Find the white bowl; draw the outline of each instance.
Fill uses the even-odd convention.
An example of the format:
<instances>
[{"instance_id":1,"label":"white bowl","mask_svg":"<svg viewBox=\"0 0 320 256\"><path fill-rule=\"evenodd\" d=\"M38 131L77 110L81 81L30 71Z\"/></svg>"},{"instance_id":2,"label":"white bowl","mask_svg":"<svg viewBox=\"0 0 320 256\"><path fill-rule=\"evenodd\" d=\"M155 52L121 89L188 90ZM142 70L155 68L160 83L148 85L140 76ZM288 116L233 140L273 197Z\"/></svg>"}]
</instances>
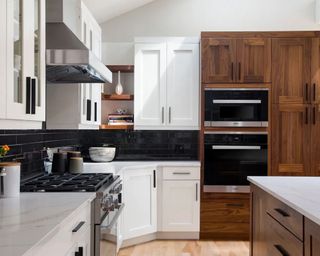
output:
<instances>
[{"instance_id":1,"label":"white bowl","mask_svg":"<svg viewBox=\"0 0 320 256\"><path fill-rule=\"evenodd\" d=\"M92 147L90 148L89 149L89 154L92 161L97 162L109 162L113 160L115 156L116 150L116 148L114 147Z\"/></svg>"}]
</instances>

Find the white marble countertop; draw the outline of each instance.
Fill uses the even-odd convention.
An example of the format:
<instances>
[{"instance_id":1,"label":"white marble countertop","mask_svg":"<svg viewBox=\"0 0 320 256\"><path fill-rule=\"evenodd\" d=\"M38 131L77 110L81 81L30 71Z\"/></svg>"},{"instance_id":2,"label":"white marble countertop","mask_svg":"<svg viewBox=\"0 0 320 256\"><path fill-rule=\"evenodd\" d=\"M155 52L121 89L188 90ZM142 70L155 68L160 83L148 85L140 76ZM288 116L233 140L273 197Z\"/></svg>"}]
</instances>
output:
<instances>
[{"instance_id":1,"label":"white marble countertop","mask_svg":"<svg viewBox=\"0 0 320 256\"><path fill-rule=\"evenodd\" d=\"M95 193L21 193L20 198L16 198L0 199L0 256L20 256L25 254L45 237L51 233L65 219L81 206L89 201L92 201L95 197Z\"/></svg>"},{"instance_id":2,"label":"white marble countertop","mask_svg":"<svg viewBox=\"0 0 320 256\"><path fill-rule=\"evenodd\" d=\"M320 225L320 177L248 177L248 180L253 184L259 187L273 196L286 204L317 224Z\"/></svg>"},{"instance_id":3,"label":"white marble countertop","mask_svg":"<svg viewBox=\"0 0 320 256\"><path fill-rule=\"evenodd\" d=\"M139 168L146 168L151 167L149 168L170 167L199 167L201 166L200 161L112 161L114 162L102 163L98 163L92 162L84 163L84 172L108 172L116 174L120 171L131 170L133 170Z\"/></svg>"}]
</instances>

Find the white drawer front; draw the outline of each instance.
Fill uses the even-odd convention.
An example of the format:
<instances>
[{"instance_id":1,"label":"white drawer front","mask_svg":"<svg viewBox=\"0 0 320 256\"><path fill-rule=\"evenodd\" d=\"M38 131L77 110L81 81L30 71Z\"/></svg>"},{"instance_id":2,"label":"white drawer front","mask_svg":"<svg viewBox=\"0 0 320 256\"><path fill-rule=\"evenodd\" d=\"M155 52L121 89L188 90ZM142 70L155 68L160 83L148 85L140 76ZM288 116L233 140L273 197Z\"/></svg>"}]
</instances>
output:
<instances>
[{"instance_id":1,"label":"white drawer front","mask_svg":"<svg viewBox=\"0 0 320 256\"><path fill-rule=\"evenodd\" d=\"M200 168L198 167L164 167L163 170L163 179L166 180L199 180L200 178Z\"/></svg>"}]
</instances>

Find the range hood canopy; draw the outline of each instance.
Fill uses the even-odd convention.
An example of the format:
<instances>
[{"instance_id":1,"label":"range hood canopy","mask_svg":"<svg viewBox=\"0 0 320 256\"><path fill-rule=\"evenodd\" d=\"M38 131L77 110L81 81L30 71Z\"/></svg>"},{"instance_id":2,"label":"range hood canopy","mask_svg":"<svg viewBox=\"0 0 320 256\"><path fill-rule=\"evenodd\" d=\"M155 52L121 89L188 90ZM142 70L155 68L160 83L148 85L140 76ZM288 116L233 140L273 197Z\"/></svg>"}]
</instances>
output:
<instances>
[{"instance_id":1,"label":"range hood canopy","mask_svg":"<svg viewBox=\"0 0 320 256\"><path fill-rule=\"evenodd\" d=\"M81 33L81 0L46 0L46 54L46 75L48 83L99 83L112 82L112 73L79 39L78 37Z\"/></svg>"}]
</instances>

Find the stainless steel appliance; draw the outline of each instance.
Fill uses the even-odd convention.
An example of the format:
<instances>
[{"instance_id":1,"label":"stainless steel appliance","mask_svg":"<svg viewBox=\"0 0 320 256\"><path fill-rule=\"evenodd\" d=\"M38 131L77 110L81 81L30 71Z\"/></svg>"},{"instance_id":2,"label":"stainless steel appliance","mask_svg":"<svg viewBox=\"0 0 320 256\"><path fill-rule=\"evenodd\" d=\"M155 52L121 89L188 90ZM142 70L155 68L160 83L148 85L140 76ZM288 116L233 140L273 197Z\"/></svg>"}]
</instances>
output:
<instances>
[{"instance_id":1,"label":"stainless steel appliance","mask_svg":"<svg viewBox=\"0 0 320 256\"><path fill-rule=\"evenodd\" d=\"M268 127L268 88L208 88L205 91L205 121L204 125L207 127Z\"/></svg>"},{"instance_id":2,"label":"stainless steel appliance","mask_svg":"<svg viewBox=\"0 0 320 256\"><path fill-rule=\"evenodd\" d=\"M204 192L233 192L238 193L245 192L249 192L249 182L246 180L248 176L267 176L267 162L268 158L267 139L267 134L265 133L229 132L207 132L205 135L205 148L204 171Z\"/></svg>"},{"instance_id":3,"label":"stainless steel appliance","mask_svg":"<svg viewBox=\"0 0 320 256\"><path fill-rule=\"evenodd\" d=\"M79 40L81 31L81 0L46 0L46 70L46 77L48 82L53 83L99 83L112 82L112 74L110 70Z\"/></svg>"},{"instance_id":4,"label":"stainless steel appliance","mask_svg":"<svg viewBox=\"0 0 320 256\"><path fill-rule=\"evenodd\" d=\"M118 220L124 207L121 194L122 190L122 181L119 176L108 173L90 173L74 174L67 173L63 174L44 175L42 174L22 182L20 189L23 192L96 192L96 198L92 203L91 248L91 256L100 256L101 247L104 247L104 251L108 252L107 256L113 256L117 255L118 244L119 240L119 233L117 227Z\"/></svg>"}]
</instances>

